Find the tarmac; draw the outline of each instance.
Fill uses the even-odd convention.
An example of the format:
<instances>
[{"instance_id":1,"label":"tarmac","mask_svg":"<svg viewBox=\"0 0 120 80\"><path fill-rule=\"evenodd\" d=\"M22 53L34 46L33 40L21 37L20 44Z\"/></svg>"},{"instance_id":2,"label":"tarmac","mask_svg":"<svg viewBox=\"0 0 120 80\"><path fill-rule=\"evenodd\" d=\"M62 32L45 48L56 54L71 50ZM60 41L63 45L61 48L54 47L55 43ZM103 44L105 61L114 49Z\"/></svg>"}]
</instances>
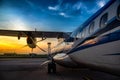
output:
<instances>
[{"instance_id":1,"label":"tarmac","mask_svg":"<svg viewBox=\"0 0 120 80\"><path fill-rule=\"evenodd\" d=\"M53 74L48 74L47 71L47 64L41 65L42 64L48 59L42 58L15 58L17 59L13 58L10 59L6 58L1 58L0 61L0 80L120 80L120 77L115 75L110 74L102 72L90 70L88 69L78 69L66 68L59 65L57 65L57 71L55 74L51 73Z\"/></svg>"}]
</instances>

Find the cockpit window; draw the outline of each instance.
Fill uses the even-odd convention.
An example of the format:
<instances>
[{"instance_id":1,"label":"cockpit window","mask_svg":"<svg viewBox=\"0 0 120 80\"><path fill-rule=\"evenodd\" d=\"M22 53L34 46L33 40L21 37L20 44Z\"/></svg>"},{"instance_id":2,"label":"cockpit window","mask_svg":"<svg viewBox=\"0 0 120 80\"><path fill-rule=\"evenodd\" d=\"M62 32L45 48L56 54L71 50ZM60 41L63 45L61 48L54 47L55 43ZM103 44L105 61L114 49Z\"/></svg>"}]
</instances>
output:
<instances>
[{"instance_id":1,"label":"cockpit window","mask_svg":"<svg viewBox=\"0 0 120 80\"><path fill-rule=\"evenodd\" d=\"M120 18L120 6L119 4L117 11L117 16L119 20Z\"/></svg>"},{"instance_id":2,"label":"cockpit window","mask_svg":"<svg viewBox=\"0 0 120 80\"><path fill-rule=\"evenodd\" d=\"M94 30L94 24L96 23L92 22L89 27L89 33L92 33Z\"/></svg>"},{"instance_id":3,"label":"cockpit window","mask_svg":"<svg viewBox=\"0 0 120 80\"><path fill-rule=\"evenodd\" d=\"M100 20L100 28L101 28L105 27L107 23L106 23L108 19L108 13L107 13L103 15Z\"/></svg>"}]
</instances>

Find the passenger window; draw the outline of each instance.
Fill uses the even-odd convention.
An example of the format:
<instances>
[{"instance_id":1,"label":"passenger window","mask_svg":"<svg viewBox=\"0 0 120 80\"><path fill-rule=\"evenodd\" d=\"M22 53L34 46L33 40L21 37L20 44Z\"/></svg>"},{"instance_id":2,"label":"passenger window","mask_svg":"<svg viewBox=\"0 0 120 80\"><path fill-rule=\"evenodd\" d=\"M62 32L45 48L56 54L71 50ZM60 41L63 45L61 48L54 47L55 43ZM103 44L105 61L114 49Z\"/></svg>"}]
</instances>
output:
<instances>
[{"instance_id":1,"label":"passenger window","mask_svg":"<svg viewBox=\"0 0 120 80\"><path fill-rule=\"evenodd\" d=\"M86 34L86 29L87 28L83 29L82 33L82 37L85 38Z\"/></svg>"},{"instance_id":2,"label":"passenger window","mask_svg":"<svg viewBox=\"0 0 120 80\"><path fill-rule=\"evenodd\" d=\"M106 26L106 23L108 19L108 13L107 13L103 15L100 20L100 28L102 28Z\"/></svg>"},{"instance_id":3,"label":"passenger window","mask_svg":"<svg viewBox=\"0 0 120 80\"><path fill-rule=\"evenodd\" d=\"M84 31L81 32L81 37L84 38Z\"/></svg>"},{"instance_id":4,"label":"passenger window","mask_svg":"<svg viewBox=\"0 0 120 80\"><path fill-rule=\"evenodd\" d=\"M84 35L85 38L86 35L86 27L83 31Z\"/></svg>"},{"instance_id":5,"label":"passenger window","mask_svg":"<svg viewBox=\"0 0 120 80\"><path fill-rule=\"evenodd\" d=\"M117 11L117 16L119 20L120 18L120 6L119 4Z\"/></svg>"},{"instance_id":6,"label":"passenger window","mask_svg":"<svg viewBox=\"0 0 120 80\"><path fill-rule=\"evenodd\" d=\"M83 38L81 36L81 31L78 36L79 38Z\"/></svg>"},{"instance_id":7,"label":"passenger window","mask_svg":"<svg viewBox=\"0 0 120 80\"><path fill-rule=\"evenodd\" d=\"M77 34L77 38L81 38L80 32Z\"/></svg>"},{"instance_id":8,"label":"passenger window","mask_svg":"<svg viewBox=\"0 0 120 80\"><path fill-rule=\"evenodd\" d=\"M94 32L94 24L96 23L92 22L89 26L89 33L90 33Z\"/></svg>"}]
</instances>

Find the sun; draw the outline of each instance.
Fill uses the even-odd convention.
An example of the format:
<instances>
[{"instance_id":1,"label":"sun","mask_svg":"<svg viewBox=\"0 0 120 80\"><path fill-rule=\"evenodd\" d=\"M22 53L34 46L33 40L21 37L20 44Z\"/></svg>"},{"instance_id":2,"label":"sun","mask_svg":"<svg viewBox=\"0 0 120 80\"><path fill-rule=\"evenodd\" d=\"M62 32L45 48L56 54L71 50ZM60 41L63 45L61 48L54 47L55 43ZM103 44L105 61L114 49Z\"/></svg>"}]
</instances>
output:
<instances>
[{"instance_id":1,"label":"sun","mask_svg":"<svg viewBox=\"0 0 120 80\"><path fill-rule=\"evenodd\" d=\"M14 30L27 30L25 22L19 18L13 18L11 22L13 29Z\"/></svg>"}]
</instances>

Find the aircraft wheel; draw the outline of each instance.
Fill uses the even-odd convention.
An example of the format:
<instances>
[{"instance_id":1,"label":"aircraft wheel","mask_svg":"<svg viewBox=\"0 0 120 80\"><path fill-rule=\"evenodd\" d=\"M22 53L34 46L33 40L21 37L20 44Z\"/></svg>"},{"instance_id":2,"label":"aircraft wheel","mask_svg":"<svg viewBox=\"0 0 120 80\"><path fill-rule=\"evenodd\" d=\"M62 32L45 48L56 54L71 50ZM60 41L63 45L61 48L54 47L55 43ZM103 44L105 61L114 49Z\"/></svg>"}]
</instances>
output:
<instances>
[{"instance_id":1,"label":"aircraft wheel","mask_svg":"<svg viewBox=\"0 0 120 80\"><path fill-rule=\"evenodd\" d=\"M56 73L56 64L54 62L52 65L52 66L53 71L52 69L53 73Z\"/></svg>"},{"instance_id":2,"label":"aircraft wheel","mask_svg":"<svg viewBox=\"0 0 120 80\"><path fill-rule=\"evenodd\" d=\"M56 73L56 64L53 62L49 62L48 65L48 73Z\"/></svg>"},{"instance_id":3,"label":"aircraft wheel","mask_svg":"<svg viewBox=\"0 0 120 80\"><path fill-rule=\"evenodd\" d=\"M48 73L51 73L51 62L49 62L48 65Z\"/></svg>"}]
</instances>

